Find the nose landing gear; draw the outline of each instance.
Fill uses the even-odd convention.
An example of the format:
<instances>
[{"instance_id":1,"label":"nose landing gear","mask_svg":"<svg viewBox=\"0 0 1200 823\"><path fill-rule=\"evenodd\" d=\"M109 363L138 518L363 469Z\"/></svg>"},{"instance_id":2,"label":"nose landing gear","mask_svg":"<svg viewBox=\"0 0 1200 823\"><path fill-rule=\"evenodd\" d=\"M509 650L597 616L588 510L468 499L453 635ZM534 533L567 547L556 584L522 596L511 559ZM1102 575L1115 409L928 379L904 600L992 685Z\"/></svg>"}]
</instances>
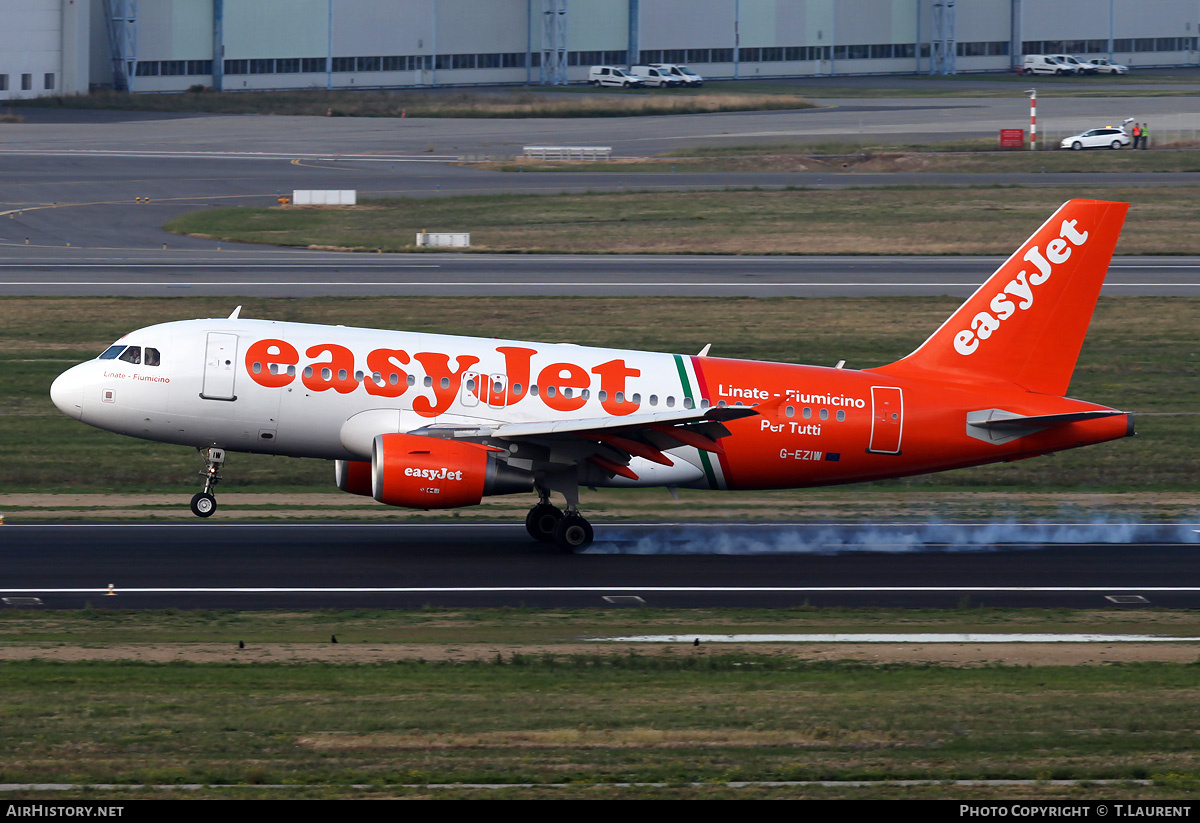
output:
<instances>
[{"instance_id":1,"label":"nose landing gear","mask_svg":"<svg viewBox=\"0 0 1200 823\"><path fill-rule=\"evenodd\" d=\"M204 490L191 498L190 507L194 515L204 518L211 516L217 510L217 504L213 489L221 478L219 472L225 462L225 453L223 449L217 448L199 449L205 460L205 469L198 473L205 478Z\"/></svg>"}]
</instances>

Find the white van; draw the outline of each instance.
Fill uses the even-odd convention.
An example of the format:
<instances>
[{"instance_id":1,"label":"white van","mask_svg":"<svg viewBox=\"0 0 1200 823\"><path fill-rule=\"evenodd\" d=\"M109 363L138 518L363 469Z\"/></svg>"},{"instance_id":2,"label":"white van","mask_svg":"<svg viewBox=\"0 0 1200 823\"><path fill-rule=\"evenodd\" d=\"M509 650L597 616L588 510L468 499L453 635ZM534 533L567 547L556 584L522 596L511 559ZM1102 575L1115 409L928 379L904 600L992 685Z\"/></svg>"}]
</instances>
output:
<instances>
[{"instance_id":1,"label":"white van","mask_svg":"<svg viewBox=\"0 0 1200 823\"><path fill-rule=\"evenodd\" d=\"M1024 75L1043 74L1063 75L1076 73L1075 67L1070 67L1049 55L1034 54L1036 55L1025 55L1022 70Z\"/></svg>"},{"instance_id":2,"label":"white van","mask_svg":"<svg viewBox=\"0 0 1200 823\"><path fill-rule=\"evenodd\" d=\"M1053 54L1048 56L1072 68L1079 74L1093 74L1097 73L1099 67L1093 63L1081 60L1073 56L1065 54Z\"/></svg>"},{"instance_id":3,"label":"white van","mask_svg":"<svg viewBox=\"0 0 1200 823\"><path fill-rule=\"evenodd\" d=\"M690 87L699 87L704 85L704 78L694 72L685 65L677 64L654 63L649 65L666 72L680 81L682 85Z\"/></svg>"},{"instance_id":4,"label":"white van","mask_svg":"<svg viewBox=\"0 0 1200 823\"><path fill-rule=\"evenodd\" d=\"M587 84L595 86L613 86L625 88L640 87L644 85L641 79L617 67L611 66L592 66L589 71Z\"/></svg>"},{"instance_id":5,"label":"white van","mask_svg":"<svg viewBox=\"0 0 1200 823\"><path fill-rule=\"evenodd\" d=\"M675 87L681 85L682 81L671 75L666 70L651 66L632 66L630 72L641 80L646 87Z\"/></svg>"}]
</instances>

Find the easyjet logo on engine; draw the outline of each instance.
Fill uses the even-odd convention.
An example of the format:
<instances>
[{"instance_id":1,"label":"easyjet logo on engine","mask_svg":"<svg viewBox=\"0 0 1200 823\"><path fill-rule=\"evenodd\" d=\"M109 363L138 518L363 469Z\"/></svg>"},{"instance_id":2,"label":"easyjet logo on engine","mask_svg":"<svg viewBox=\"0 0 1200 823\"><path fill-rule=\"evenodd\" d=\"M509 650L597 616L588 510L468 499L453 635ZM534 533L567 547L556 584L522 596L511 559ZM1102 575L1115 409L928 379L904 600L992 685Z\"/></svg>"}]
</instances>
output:
<instances>
[{"instance_id":1,"label":"easyjet logo on engine","mask_svg":"<svg viewBox=\"0 0 1200 823\"><path fill-rule=\"evenodd\" d=\"M1045 283L1052 275L1055 267L1067 261L1072 253L1072 247L1082 246L1088 240L1088 231L1078 232L1075 220L1061 222L1059 237L1047 242L1044 256L1037 245L1031 247L1021 258L1037 268L1033 275L1023 270L992 298L988 306L991 311L980 311L971 319L970 328L958 331L954 338L954 348L960 355L969 356L979 348L981 342L990 338L1001 326L1004 321L1011 317L1019 310L1025 311L1034 305L1035 288Z\"/></svg>"},{"instance_id":2,"label":"easyjet logo on engine","mask_svg":"<svg viewBox=\"0 0 1200 823\"><path fill-rule=\"evenodd\" d=\"M436 479L459 480L464 479L462 470L452 471L445 467L438 469L422 469L410 467L406 467L404 473L405 477L414 477L424 479Z\"/></svg>"},{"instance_id":3,"label":"easyjet logo on engine","mask_svg":"<svg viewBox=\"0 0 1200 823\"><path fill-rule=\"evenodd\" d=\"M298 379L311 392L335 391L341 395L361 391L373 396L398 399L419 382L434 395L414 397L411 406L417 415L432 419L448 410L459 395L465 375L480 362L480 356L459 354L451 365L451 355L437 352L410 353L401 349L376 348L365 356L366 372L356 371L356 354L344 346L326 342L306 348L305 355L311 361L297 372L302 359L296 347L281 339L270 338L257 341L247 348L244 363L248 375L255 383L268 388L284 388ZM594 374L598 379L598 400L606 413L616 416L633 414L641 405L628 396L627 379L642 375L639 369L630 368L623 359L611 360L588 369L575 363L559 362L543 366L534 378L532 361L538 350L517 346L498 346L493 350L503 357L505 381L493 383L486 375L477 375L468 390L484 403L494 407L510 406L533 394L531 384L537 387L536 398L550 409L562 412L580 411L588 401ZM424 380L412 379L423 372Z\"/></svg>"}]
</instances>

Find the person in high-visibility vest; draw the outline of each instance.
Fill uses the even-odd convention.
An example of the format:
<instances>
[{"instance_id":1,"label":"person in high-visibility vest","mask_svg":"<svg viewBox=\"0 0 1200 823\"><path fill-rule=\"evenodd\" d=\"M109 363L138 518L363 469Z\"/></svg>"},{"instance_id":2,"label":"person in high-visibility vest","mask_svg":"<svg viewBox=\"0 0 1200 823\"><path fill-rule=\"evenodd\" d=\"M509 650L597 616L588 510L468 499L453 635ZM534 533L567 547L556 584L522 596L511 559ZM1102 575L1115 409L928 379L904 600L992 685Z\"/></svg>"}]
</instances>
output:
<instances>
[{"instance_id":1,"label":"person in high-visibility vest","mask_svg":"<svg viewBox=\"0 0 1200 823\"><path fill-rule=\"evenodd\" d=\"M1132 130L1132 149L1138 149L1141 138L1141 130L1139 125L1136 122Z\"/></svg>"},{"instance_id":2,"label":"person in high-visibility vest","mask_svg":"<svg viewBox=\"0 0 1200 823\"><path fill-rule=\"evenodd\" d=\"M1148 145L1148 128L1144 122L1141 126L1141 148L1146 149Z\"/></svg>"}]
</instances>

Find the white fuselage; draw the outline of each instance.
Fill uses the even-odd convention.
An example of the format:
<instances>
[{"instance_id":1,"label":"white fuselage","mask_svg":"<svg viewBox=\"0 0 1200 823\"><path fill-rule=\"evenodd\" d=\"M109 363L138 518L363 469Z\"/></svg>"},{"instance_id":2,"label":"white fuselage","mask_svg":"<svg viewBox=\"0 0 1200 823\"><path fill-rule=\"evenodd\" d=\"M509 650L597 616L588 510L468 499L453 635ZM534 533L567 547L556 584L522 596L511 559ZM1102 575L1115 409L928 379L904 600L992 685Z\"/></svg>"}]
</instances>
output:
<instances>
[{"instance_id":1,"label":"white fuselage","mask_svg":"<svg viewBox=\"0 0 1200 823\"><path fill-rule=\"evenodd\" d=\"M326 459L371 460L371 440L382 432L407 432L430 426L497 424L597 418L689 408L701 402L691 358L668 354L247 319L209 319L163 323L131 332L116 344L157 350L158 365L99 358L75 366L56 379L51 394L60 410L92 426L145 439L191 446ZM672 455L673 468L634 458L640 482L612 477L613 485L705 485L695 449L682 448Z\"/></svg>"}]
</instances>

